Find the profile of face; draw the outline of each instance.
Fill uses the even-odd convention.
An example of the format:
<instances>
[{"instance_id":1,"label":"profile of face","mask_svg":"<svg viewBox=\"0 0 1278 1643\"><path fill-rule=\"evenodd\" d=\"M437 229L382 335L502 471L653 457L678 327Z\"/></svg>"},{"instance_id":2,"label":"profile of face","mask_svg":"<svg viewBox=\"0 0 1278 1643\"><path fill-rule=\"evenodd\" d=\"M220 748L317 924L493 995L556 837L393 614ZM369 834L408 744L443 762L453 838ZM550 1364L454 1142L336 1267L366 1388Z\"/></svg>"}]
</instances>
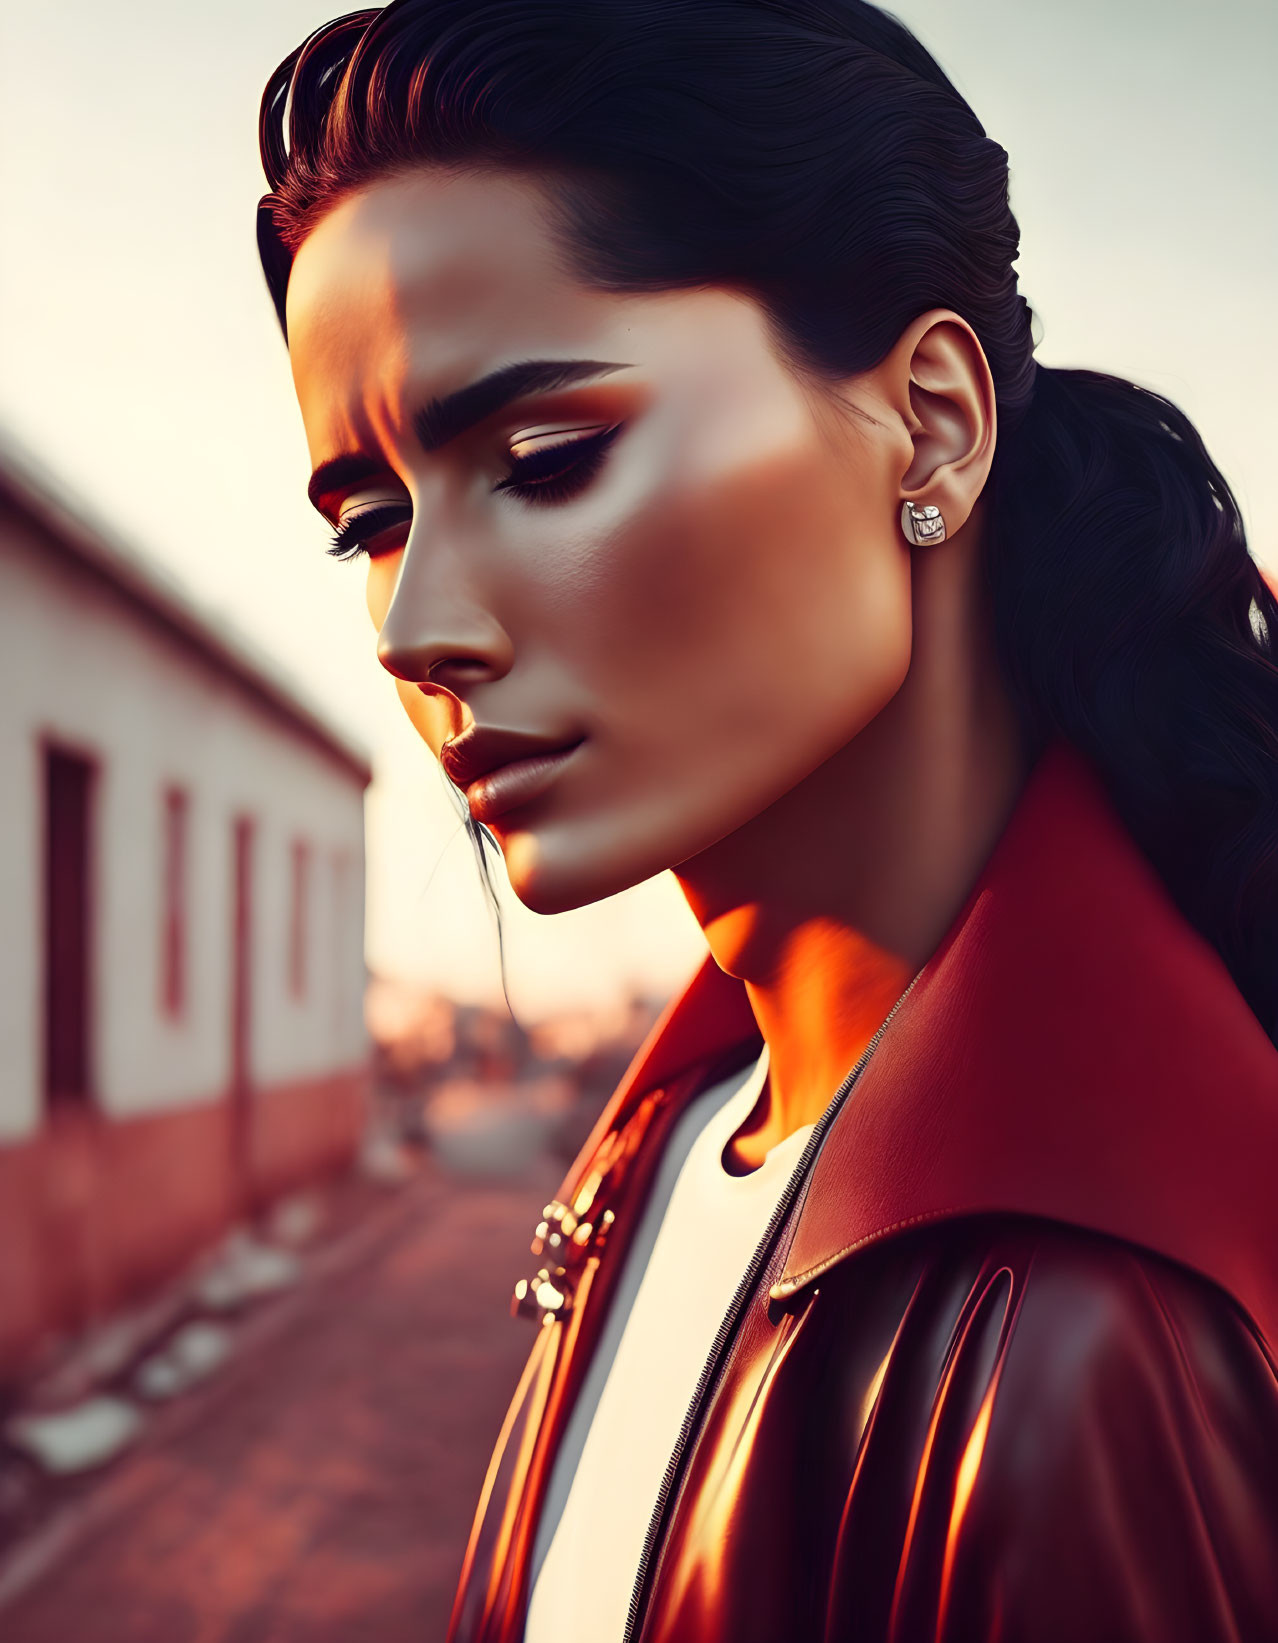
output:
<instances>
[{"instance_id":1,"label":"profile of face","mask_svg":"<svg viewBox=\"0 0 1278 1643\"><path fill-rule=\"evenodd\" d=\"M575 278L536 179L507 173L423 168L378 181L336 204L297 250L286 302L291 363L314 471L312 498L352 552L367 556L367 604L405 708L433 752L471 726L523 734L564 755L516 766L467 788L471 812L499 839L514 892L534 911L555 912L596 900L685 862L742 826L861 732L896 694L911 664L911 553L898 528L902 477L914 453L901 417L881 417L874 372L825 392L784 358L760 303L727 287L617 295Z\"/></svg>"}]
</instances>

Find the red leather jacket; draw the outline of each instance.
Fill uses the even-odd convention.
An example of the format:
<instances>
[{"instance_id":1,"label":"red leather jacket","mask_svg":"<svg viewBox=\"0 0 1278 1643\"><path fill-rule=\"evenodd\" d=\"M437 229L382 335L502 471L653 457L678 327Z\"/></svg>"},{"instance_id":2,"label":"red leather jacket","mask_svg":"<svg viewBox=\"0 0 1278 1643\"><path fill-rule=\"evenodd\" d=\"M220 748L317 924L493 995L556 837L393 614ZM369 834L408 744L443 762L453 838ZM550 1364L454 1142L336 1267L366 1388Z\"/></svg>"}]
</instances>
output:
<instances>
[{"instance_id":1,"label":"red leather jacket","mask_svg":"<svg viewBox=\"0 0 1278 1643\"><path fill-rule=\"evenodd\" d=\"M636 1578L626 1643L1277 1643L1278 1626L1278 1055L1212 948L1186 923L1112 808L1097 773L1073 747L1058 741L1045 750L964 906L823 1115L721 1329L671 1459ZM670 1123L690 1097L762 1045L743 985L707 960L651 1032L537 1232L540 1274L519 1286L518 1307L538 1320L532 1351L497 1443L462 1569L449 1643L518 1643L524 1629L532 1538L551 1463Z\"/></svg>"}]
</instances>

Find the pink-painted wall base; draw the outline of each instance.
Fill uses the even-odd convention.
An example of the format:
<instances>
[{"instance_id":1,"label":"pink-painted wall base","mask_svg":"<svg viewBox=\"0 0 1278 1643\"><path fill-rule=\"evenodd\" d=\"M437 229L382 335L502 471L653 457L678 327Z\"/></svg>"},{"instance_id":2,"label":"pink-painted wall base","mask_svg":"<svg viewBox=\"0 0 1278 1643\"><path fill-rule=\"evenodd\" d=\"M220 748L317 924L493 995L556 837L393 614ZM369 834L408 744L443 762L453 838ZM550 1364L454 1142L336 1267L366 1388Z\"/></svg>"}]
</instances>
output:
<instances>
[{"instance_id":1,"label":"pink-painted wall base","mask_svg":"<svg viewBox=\"0 0 1278 1643\"><path fill-rule=\"evenodd\" d=\"M353 1160L365 1125L369 1098L368 1069L362 1066L330 1076L265 1087L252 1093L243 1130L237 1130L234 1102L226 1098L133 1118L112 1119L92 1107L66 1106L51 1112L39 1134L24 1143L0 1147L0 1385L11 1383L33 1364L40 1346L56 1333L81 1329L171 1276L240 1216L300 1186L338 1172Z\"/></svg>"}]
</instances>

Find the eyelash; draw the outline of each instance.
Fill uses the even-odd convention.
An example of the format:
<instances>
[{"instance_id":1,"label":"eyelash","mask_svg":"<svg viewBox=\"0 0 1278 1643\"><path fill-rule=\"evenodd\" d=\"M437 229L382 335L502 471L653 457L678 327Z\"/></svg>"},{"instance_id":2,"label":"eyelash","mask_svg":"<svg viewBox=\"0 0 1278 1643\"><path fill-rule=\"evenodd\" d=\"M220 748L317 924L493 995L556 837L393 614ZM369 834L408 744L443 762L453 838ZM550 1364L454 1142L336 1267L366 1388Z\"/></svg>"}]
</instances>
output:
<instances>
[{"instance_id":1,"label":"eyelash","mask_svg":"<svg viewBox=\"0 0 1278 1643\"><path fill-rule=\"evenodd\" d=\"M494 492L505 492L533 505L550 505L583 491L599 471L609 446L624 426L618 423L595 433L544 448L525 458L512 460L511 472L493 487ZM367 551L365 541L403 519L403 509L395 505L369 509L337 528L328 552L333 557L347 561ZM575 453L565 462L565 453Z\"/></svg>"}]
</instances>

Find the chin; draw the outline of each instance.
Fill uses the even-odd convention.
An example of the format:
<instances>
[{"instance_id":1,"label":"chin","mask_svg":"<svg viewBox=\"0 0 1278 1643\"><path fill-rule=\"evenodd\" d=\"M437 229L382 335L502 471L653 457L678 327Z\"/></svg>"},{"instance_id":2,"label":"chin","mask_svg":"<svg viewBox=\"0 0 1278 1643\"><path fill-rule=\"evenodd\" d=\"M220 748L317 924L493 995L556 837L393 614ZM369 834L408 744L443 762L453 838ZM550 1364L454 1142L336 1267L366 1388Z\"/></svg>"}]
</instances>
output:
<instances>
[{"instance_id":1,"label":"chin","mask_svg":"<svg viewBox=\"0 0 1278 1643\"><path fill-rule=\"evenodd\" d=\"M529 831L514 831L504 840L503 849L509 882L516 897L534 913L548 915L570 911L616 895L640 882L643 875L620 873L585 856L561 864L546 858L540 837Z\"/></svg>"},{"instance_id":2,"label":"chin","mask_svg":"<svg viewBox=\"0 0 1278 1643\"><path fill-rule=\"evenodd\" d=\"M512 877L512 889L523 905L536 914L547 916L568 912L606 898L610 891L600 895L591 894L570 882L543 882L538 880L517 883Z\"/></svg>"},{"instance_id":3,"label":"chin","mask_svg":"<svg viewBox=\"0 0 1278 1643\"><path fill-rule=\"evenodd\" d=\"M634 847L639 841L621 839L615 826L545 825L541 827L512 825L509 831L498 835L511 888L518 899L533 912L547 915L569 911L615 896L664 871L671 864L668 852Z\"/></svg>"}]
</instances>

